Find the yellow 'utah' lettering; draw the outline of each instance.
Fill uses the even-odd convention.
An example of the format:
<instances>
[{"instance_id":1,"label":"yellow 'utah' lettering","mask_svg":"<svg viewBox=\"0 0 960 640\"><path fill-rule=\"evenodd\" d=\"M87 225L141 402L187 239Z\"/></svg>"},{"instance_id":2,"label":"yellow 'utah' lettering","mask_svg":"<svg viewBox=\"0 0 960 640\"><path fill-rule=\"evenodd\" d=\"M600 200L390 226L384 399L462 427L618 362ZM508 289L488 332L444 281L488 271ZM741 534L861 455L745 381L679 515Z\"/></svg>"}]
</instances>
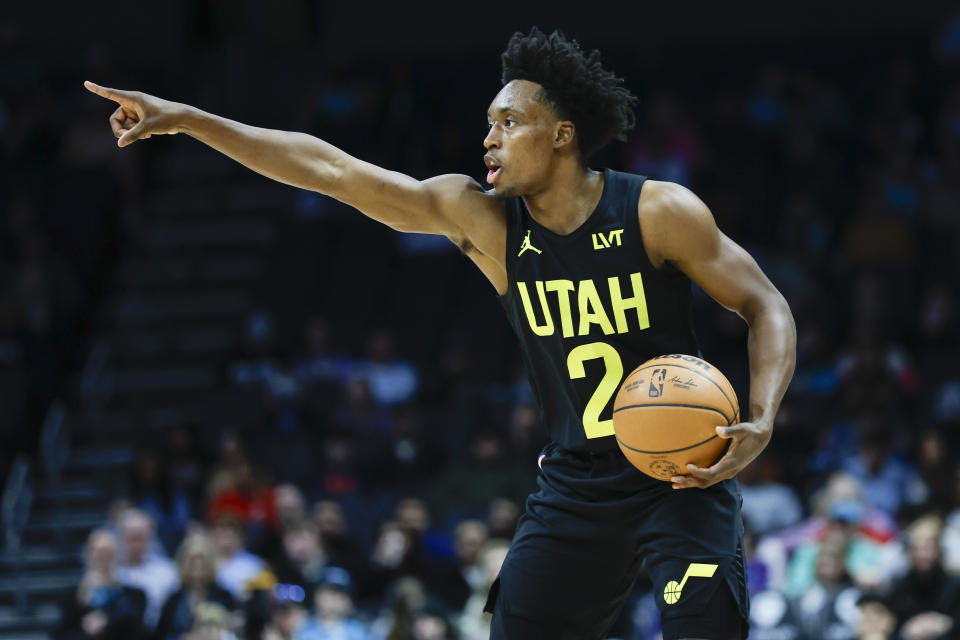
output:
<instances>
[{"instance_id":1,"label":"yellow 'utah' lettering","mask_svg":"<svg viewBox=\"0 0 960 640\"><path fill-rule=\"evenodd\" d=\"M575 289L573 281L568 280L551 280L546 282L546 290L556 292L558 297L562 334L564 338L573 337L573 324L571 312L570 297L570 293Z\"/></svg>"},{"instance_id":2,"label":"yellow 'utah' lettering","mask_svg":"<svg viewBox=\"0 0 960 640\"><path fill-rule=\"evenodd\" d=\"M578 303L580 318L578 334L582 336L589 334L589 325L594 323L599 325L606 336L615 332L604 310L596 288L592 280L582 280L578 289Z\"/></svg>"},{"instance_id":3,"label":"yellow 'utah' lettering","mask_svg":"<svg viewBox=\"0 0 960 640\"><path fill-rule=\"evenodd\" d=\"M553 321L547 304L543 281L536 281L536 286L540 303L544 316L544 325L538 325L531 303L525 282L516 282L531 330L538 336L546 336L551 335L554 331Z\"/></svg>"},{"instance_id":4,"label":"yellow 'utah' lettering","mask_svg":"<svg viewBox=\"0 0 960 640\"><path fill-rule=\"evenodd\" d=\"M616 276L607 278L609 297L609 308L605 307L593 280L585 279L577 283L563 279L543 281L534 281L540 305L543 321L539 321L528 288L528 283L517 281L517 287L529 325L534 334L540 336L552 336L556 329L548 303L549 294L555 294L561 335L567 339L575 335L588 336L593 325L597 325L605 335L627 333L633 323L627 319L633 316L627 312L634 309L637 319L636 328L643 330L650 326L641 273L637 272L629 275L631 292L625 297L621 287L620 278ZM571 299L572 295L576 297L576 306Z\"/></svg>"},{"instance_id":5,"label":"yellow 'utah' lettering","mask_svg":"<svg viewBox=\"0 0 960 640\"><path fill-rule=\"evenodd\" d=\"M618 333L624 333L628 331L625 311L632 308L637 310L640 330L650 327L641 274L637 272L630 275L634 296L629 298L622 298L620 287L619 277L615 276L608 278L608 283L613 311Z\"/></svg>"}]
</instances>

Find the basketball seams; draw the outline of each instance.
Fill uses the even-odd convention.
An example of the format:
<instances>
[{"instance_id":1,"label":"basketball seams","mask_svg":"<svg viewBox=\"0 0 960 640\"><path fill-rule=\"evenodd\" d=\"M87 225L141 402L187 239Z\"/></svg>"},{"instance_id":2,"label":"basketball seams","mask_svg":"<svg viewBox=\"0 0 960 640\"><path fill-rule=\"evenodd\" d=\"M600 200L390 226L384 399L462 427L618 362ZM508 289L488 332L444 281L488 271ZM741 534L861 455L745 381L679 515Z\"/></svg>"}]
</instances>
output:
<instances>
[{"instance_id":1,"label":"basketball seams","mask_svg":"<svg viewBox=\"0 0 960 640\"><path fill-rule=\"evenodd\" d=\"M614 410L614 414L627 409L638 409L650 407L670 407L689 408L705 410L720 414L726 421L728 427L732 424L731 420L720 410L709 406L680 403L646 403L642 404L625 405Z\"/></svg>"},{"instance_id":2,"label":"basketball seams","mask_svg":"<svg viewBox=\"0 0 960 640\"><path fill-rule=\"evenodd\" d=\"M687 370L695 373L702 378L708 381L718 389L728 403L734 413L734 420L739 414L739 410L733 403L728 395L718 383L701 371L693 368L670 362L672 363L661 363L645 366L636 369L621 383L625 385L627 380L635 373L652 368L671 367L675 367ZM733 424L732 418L727 418L726 414L718 410L724 417L727 421L728 425Z\"/></svg>"},{"instance_id":3,"label":"basketball seams","mask_svg":"<svg viewBox=\"0 0 960 640\"><path fill-rule=\"evenodd\" d=\"M677 449L660 451L647 451L634 448L624 442L617 437L617 440L620 445L634 452L649 455L663 455L681 452L696 448L700 446L708 443L719 437L716 434L704 440L689 446Z\"/></svg>"}]
</instances>

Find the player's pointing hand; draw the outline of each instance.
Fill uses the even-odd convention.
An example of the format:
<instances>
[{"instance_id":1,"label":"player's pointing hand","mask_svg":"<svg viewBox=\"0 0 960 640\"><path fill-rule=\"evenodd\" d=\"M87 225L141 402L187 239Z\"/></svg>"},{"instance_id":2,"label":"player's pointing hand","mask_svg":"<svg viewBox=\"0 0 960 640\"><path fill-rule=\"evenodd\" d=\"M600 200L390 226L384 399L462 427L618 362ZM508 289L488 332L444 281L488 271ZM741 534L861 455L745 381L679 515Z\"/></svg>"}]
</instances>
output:
<instances>
[{"instance_id":1,"label":"player's pointing hand","mask_svg":"<svg viewBox=\"0 0 960 640\"><path fill-rule=\"evenodd\" d=\"M181 105L140 92L119 90L99 86L86 80L83 85L90 91L102 97L116 102L119 106L110 117L110 125L114 134L118 139L118 146L124 147L140 139L145 139L154 134L171 134L178 133L176 113Z\"/></svg>"},{"instance_id":2,"label":"player's pointing hand","mask_svg":"<svg viewBox=\"0 0 960 640\"><path fill-rule=\"evenodd\" d=\"M772 434L772 426L760 421L715 427L718 437L732 440L726 452L717 462L708 468L702 468L692 464L687 465L688 475L680 475L670 478L674 489L693 488L705 488L724 480L734 477L763 451Z\"/></svg>"}]
</instances>

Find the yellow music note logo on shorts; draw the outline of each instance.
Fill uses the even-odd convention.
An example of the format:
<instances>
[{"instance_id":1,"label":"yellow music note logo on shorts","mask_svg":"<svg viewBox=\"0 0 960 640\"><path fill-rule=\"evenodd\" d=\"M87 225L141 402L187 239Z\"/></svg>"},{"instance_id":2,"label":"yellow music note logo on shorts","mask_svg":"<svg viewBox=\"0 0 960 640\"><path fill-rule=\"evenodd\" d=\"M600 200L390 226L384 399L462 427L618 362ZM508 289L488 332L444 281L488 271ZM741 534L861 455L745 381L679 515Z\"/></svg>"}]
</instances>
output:
<instances>
[{"instance_id":1,"label":"yellow music note logo on shorts","mask_svg":"<svg viewBox=\"0 0 960 640\"><path fill-rule=\"evenodd\" d=\"M672 581L668 582L665 587L663 596L666 603L671 605L677 603L680 598L685 584L689 577L695 577L708 578L713 577L718 567L718 564L709 564L691 563L688 567L680 582Z\"/></svg>"}]
</instances>

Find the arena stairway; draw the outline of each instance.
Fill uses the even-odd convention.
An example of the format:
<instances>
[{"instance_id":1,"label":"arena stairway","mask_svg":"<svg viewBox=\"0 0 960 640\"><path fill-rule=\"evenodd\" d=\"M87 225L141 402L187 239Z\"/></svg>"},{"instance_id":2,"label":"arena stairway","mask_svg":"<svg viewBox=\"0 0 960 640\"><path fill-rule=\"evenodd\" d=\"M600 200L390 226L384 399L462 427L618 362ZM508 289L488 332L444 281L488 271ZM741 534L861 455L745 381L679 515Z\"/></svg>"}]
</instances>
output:
<instances>
[{"instance_id":1,"label":"arena stairway","mask_svg":"<svg viewBox=\"0 0 960 640\"><path fill-rule=\"evenodd\" d=\"M163 430L174 425L196 424L201 428L221 429L249 416L256 399L225 381L224 370L241 343L245 319L254 308L256 290L264 280L275 244L280 213L291 201L291 192L206 156L207 164L185 154L166 156L158 164L156 185L147 196L141 221L133 227L94 323L94 338L86 367L77 381L76 401L50 408L38 469L33 470L34 498L16 550L6 547L0 558L0 640L44 638L59 616L58 602L73 592L82 574L82 546L91 529L104 523L112 500L126 495L137 445L162 438Z\"/></svg>"}]
</instances>

